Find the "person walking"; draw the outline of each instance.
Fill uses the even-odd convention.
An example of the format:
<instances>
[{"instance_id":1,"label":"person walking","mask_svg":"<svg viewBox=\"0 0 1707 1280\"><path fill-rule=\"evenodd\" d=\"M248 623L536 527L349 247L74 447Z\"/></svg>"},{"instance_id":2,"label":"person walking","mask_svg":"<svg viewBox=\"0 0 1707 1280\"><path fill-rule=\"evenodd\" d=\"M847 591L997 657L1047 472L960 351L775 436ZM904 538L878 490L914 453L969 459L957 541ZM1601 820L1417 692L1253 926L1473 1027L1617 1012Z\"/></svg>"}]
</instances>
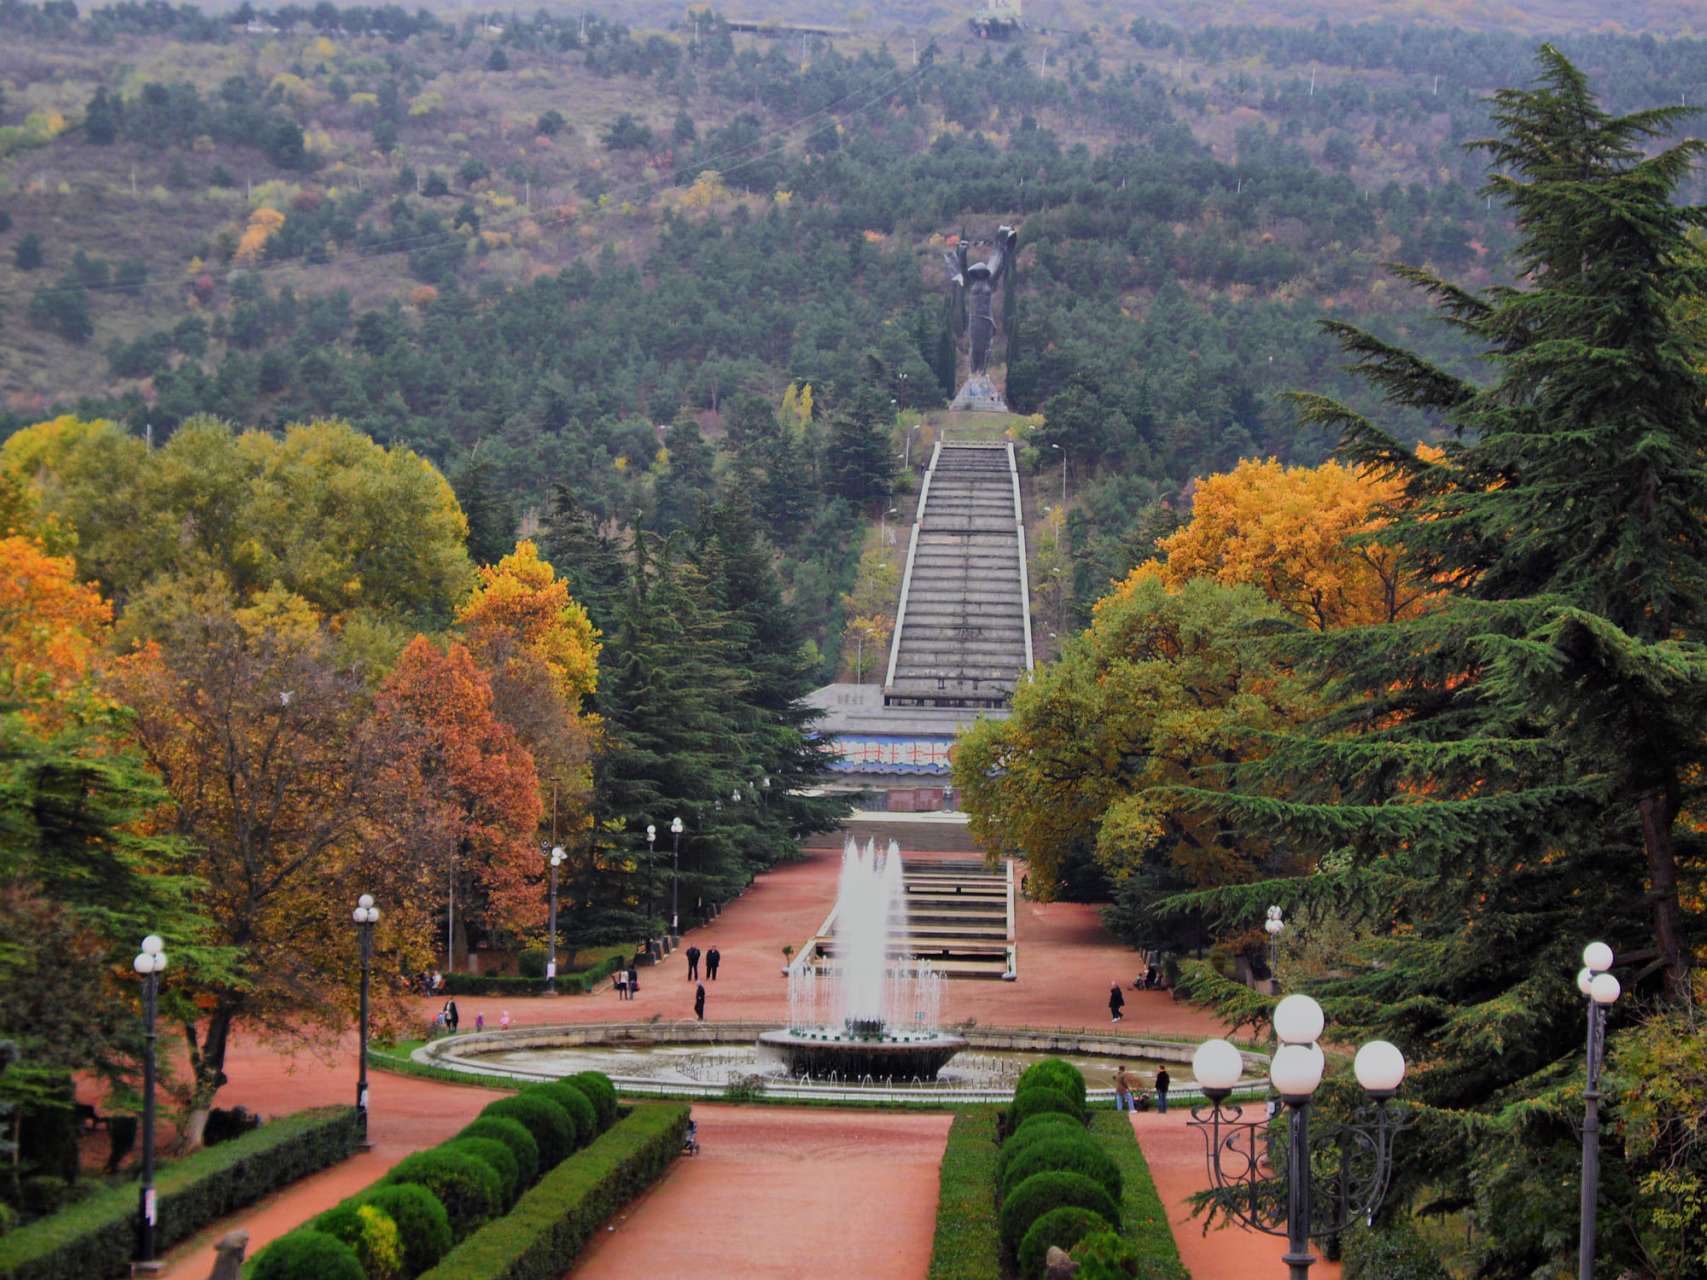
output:
<instances>
[{"instance_id":1,"label":"person walking","mask_svg":"<svg viewBox=\"0 0 1707 1280\"><path fill-rule=\"evenodd\" d=\"M698 971L701 952L697 946L690 946L685 953L688 964L688 980L697 982L699 975ZM709 969L711 963L708 956L707 964Z\"/></svg>"},{"instance_id":2,"label":"person walking","mask_svg":"<svg viewBox=\"0 0 1707 1280\"><path fill-rule=\"evenodd\" d=\"M627 968L619 967L615 972L613 980L613 986L620 1000L627 1000Z\"/></svg>"},{"instance_id":3,"label":"person walking","mask_svg":"<svg viewBox=\"0 0 1707 1280\"><path fill-rule=\"evenodd\" d=\"M1114 1076L1117 1107L1118 1111L1127 1112L1134 1110L1130 1078L1125 1065L1121 1064L1117 1069Z\"/></svg>"},{"instance_id":4,"label":"person walking","mask_svg":"<svg viewBox=\"0 0 1707 1280\"><path fill-rule=\"evenodd\" d=\"M448 999L444 1007L444 1013L447 1027L452 1034L456 1033L459 1023L459 1013L454 997Z\"/></svg>"},{"instance_id":5,"label":"person walking","mask_svg":"<svg viewBox=\"0 0 1707 1280\"><path fill-rule=\"evenodd\" d=\"M499 1025L501 1030L508 1030L511 1024L511 1015L507 1009L502 1011Z\"/></svg>"},{"instance_id":6,"label":"person walking","mask_svg":"<svg viewBox=\"0 0 1707 1280\"><path fill-rule=\"evenodd\" d=\"M478 1011L476 1017L476 1033L484 1031L485 1022L483 1011Z\"/></svg>"},{"instance_id":7,"label":"person walking","mask_svg":"<svg viewBox=\"0 0 1707 1280\"><path fill-rule=\"evenodd\" d=\"M629 998L631 1001L638 992L638 970L634 963L630 961L627 971Z\"/></svg>"},{"instance_id":8,"label":"person walking","mask_svg":"<svg viewBox=\"0 0 1707 1280\"><path fill-rule=\"evenodd\" d=\"M717 978L721 956L718 948L714 945L706 955L707 977L714 982Z\"/></svg>"},{"instance_id":9,"label":"person walking","mask_svg":"<svg viewBox=\"0 0 1707 1280\"><path fill-rule=\"evenodd\" d=\"M1164 1066L1158 1071L1155 1081L1155 1089L1158 1114L1165 1114L1167 1110L1167 1094L1172 1082L1167 1070Z\"/></svg>"},{"instance_id":10,"label":"person walking","mask_svg":"<svg viewBox=\"0 0 1707 1280\"><path fill-rule=\"evenodd\" d=\"M1108 1005L1111 1015L1111 1022L1120 1022L1123 1017L1122 1010L1125 1002L1118 980L1111 985L1108 1001Z\"/></svg>"},{"instance_id":11,"label":"person walking","mask_svg":"<svg viewBox=\"0 0 1707 1280\"><path fill-rule=\"evenodd\" d=\"M697 1019L703 1021L706 996L705 988L702 982L696 985L696 993L694 1003L694 1009Z\"/></svg>"}]
</instances>

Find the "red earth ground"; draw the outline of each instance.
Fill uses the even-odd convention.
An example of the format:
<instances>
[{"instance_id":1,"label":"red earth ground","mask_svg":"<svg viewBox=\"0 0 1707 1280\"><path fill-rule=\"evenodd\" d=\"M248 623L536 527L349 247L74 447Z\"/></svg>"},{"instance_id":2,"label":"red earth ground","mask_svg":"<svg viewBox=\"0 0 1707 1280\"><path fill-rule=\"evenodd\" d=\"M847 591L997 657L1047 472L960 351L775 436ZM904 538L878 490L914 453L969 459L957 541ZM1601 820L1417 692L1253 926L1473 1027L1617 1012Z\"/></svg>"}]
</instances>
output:
<instances>
[{"instance_id":1,"label":"red earth ground","mask_svg":"<svg viewBox=\"0 0 1707 1280\"><path fill-rule=\"evenodd\" d=\"M925 1274L935 1213L936 1173L948 1117L697 1105L706 1150L621 1216L576 1274L717 1277L811 1276L916 1277ZM1018 981L969 981L951 982L943 1017L989 1025L1061 1027L1198 1037L1220 1032L1216 1019L1160 993L1129 990L1137 963L1132 952L1102 930L1091 905L1017 903ZM408 1153L452 1135L493 1096L485 1089L376 1073L371 1082L373 1149L215 1225L170 1256L170 1280L204 1280L211 1268L211 1242L233 1228L250 1232L251 1252L375 1178ZM710 1020L775 1020L787 1012L782 946L799 945L818 930L833 901L839 862L835 852L810 851L806 859L765 874L713 922L684 941L723 953L719 980L706 983ZM1180 1117L1137 1117L1137 1129L1195 1280L1230 1280L1274 1271L1281 1246L1266 1237L1229 1230L1201 1240L1185 1205L1203 1183L1202 1146ZM325 1054L290 1058L239 1035L230 1049L219 1103L274 1114L353 1099L354 1035ZM457 999L464 1030L483 1012L491 1027L507 1009L514 1024L692 1018L692 992L681 951L642 971L638 998L620 1003L609 989L587 996ZM1108 985L1118 979L1127 989L1126 1018L1111 1029L1105 1006ZM416 1003L423 1031L443 1001L423 998Z\"/></svg>"}]
</instances>

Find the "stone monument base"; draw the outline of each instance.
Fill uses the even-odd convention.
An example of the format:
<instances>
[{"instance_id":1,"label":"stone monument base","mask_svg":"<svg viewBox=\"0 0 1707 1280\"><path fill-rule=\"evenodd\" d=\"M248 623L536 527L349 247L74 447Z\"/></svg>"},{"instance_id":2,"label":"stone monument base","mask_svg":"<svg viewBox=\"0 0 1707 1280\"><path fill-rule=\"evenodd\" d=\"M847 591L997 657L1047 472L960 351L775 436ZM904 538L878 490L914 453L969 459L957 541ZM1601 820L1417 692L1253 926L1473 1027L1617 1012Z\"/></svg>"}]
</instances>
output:
<instances>
[{"instance_id":1,"label":"stone monument base","mask_svg":"<svg viewBox=\"0 0 1707 1280\"><path fill-rule=\"evenodd\" d=\"M971 375L958 392L950 406L950 410L1007 413L1008 408L1000 391L988 374L981 373Z\"/></svg>"}]
</instances>

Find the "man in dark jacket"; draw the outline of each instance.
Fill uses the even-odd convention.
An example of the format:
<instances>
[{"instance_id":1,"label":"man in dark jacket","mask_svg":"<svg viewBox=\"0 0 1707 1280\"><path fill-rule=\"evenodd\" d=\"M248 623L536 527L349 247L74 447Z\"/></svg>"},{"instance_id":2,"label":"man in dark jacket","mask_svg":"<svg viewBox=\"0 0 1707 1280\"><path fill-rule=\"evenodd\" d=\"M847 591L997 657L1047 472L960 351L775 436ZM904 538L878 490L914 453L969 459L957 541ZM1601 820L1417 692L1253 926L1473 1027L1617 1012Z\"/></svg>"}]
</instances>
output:
<instances>
[{"instance_id":1,"label":"man in dark jacket","mask_svg":"<svg viewBox=\"0 0 1707 1280\"><path fill-rule=\"evenodd\" d=\"M696 1017L703 1022L706 994L704 984L696 985L696 993L694 1007Z\"/></svg>"},{"instance_id":2,"label":"man in dark jacket","mask_svg":"<svg viewBox=\"0 0 1707 1280\"><path fill-rule=\"evenodd\" d=\"M690 946L685 953L688 964L688 980L698 982L698 969L701 952L697 946ZM708 956L708 970L712 963Z\"/></svg>"},{"instance_id":3,"label":"man in dark jacket","mask_svg":"<svg viewBox=\"0 0 1707 1280\"><path fill-rule=\"evenodd\" d=\"M714 945L707 954L706 958L708 978L714 982L717 978L720 963L720 950Z\"/></svg>"},{"instance_id":4,"label":"man in dark jacket","mask_svg":"<svg viewBox=\"0 0 1707 1280\"><path fill-rule=\"evenodd\" d=\"M1121 1021L1123 1016L1122 1011L1124 1003L1124 998L1118 981L1112 984L1108 1000L1108 1005L1111 1015L1111 1022Z\"/></svg>"},{"instance_id":5,"label":"man in dark jacket","mask_svg":"<svg viewBox=\"0 0 1707 1280\"><path fill-rule=\"evenodd\" d=\"M456 1033L459 1023L459 1012L455 1000L451 997L444 1006L444 1015L447 1028L452 1034Z\"/></svg>"}]
</instances>

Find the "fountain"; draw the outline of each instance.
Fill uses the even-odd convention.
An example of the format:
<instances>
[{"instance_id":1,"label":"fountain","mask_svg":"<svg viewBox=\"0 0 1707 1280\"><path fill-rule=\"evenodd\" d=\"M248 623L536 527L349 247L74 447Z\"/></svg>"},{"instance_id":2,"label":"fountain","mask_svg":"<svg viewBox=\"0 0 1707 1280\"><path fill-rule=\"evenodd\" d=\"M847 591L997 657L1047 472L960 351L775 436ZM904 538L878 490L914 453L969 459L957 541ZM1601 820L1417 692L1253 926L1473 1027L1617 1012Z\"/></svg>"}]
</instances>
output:
<instances>
[{"instance_id":1,"label":"fountain","mask_svg":"<svg viewBox=\"0 0 1707 1280\"><path fill-rule=\"evenodd\" d=\"M942 1032L939 1025L945 976L926 961L917 961L905 953L890 955L891 934L905 935L906 906L899 846L892 840L881 858L870 840L863 852L851 837L845 847L834 920L834 953L827 965L818 957L805 956L789 969L789 1027L760 1035L760 1055L779 1058L790 1076L931 1080L968 1043L964 1038Z\"/></svg>"}]
</instances>

